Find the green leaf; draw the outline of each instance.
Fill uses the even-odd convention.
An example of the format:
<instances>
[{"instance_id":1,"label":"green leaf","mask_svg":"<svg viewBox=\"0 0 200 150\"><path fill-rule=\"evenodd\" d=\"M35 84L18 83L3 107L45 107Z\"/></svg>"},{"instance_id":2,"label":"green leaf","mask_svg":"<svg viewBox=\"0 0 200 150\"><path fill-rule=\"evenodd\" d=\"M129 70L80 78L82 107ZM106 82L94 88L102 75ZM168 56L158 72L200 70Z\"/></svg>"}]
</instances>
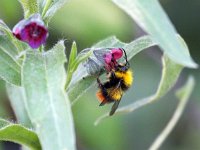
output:
<instances>
[{"instance_id":1,"label":"green leaf","mask_svg":"<svg viewBox=\"0 0 200 150\"><path fill-rule=\"evenodd\" d=\"M142 28L152 36L161 48L168 56L171 59L177 63L182 65L185 66L193 68L197 68L198 65L194 62L190 56L188 55L187 50L176 37L176 33L177 33L174 27L167 16L157 0L153 0L149 1L145 0L111 0L117 5L135 20L139 25Z\"/></svg>"},{"instance_id":2,"label":"green leaf","mask_svg":"<svg viewBox=\"0 0 200 150\"><path fill-rule=\"evenodd\" d=\"M24 10L24 17L27 18L31 15L35 13L38 13L39 12L38 7L37 0L19 0L19 1L21 4Z\"/></svg>"},{"instance_id":3,"label":"green leaf","mask_svg":"<svg viewBox=\"0 0 200 150\"><path fill-rule=\"evenodd\" d=\"M20 144L28 147L32 150L41 150L41 148L39 140L37 134L33 131L22 126L18 124L14 124L2 119L0 119L0 140L4 141L8 141Z\"/></svg>"},{"instance_id":4,"label":"green leaf","mask_svg":"<svg viewBox=\"0 0 200 150\"><path fill-rule=\"evenodd\" d=\"M144 98L126 106L120 108L119 107L115 113L115 115L123 113L129 113L134 111L137 109L142 107L159 99L162 97L173 87L177 80L183 68L183 66L179 65L171 60L165 55L163 57L163 61L162 76L158 87L155 93L155 94L152 95L148 97ZM109 117L109 113L106 113L98 118L95 122L95 126L96 125L101 122L101 121L107 117Z\"/></svg>"},{"instance_id":5,"label":"green leaf","mask_svg":"<svg viewBox=\"0 0 200 150\"><path fill-rule=\"evenodd\" d=\"M6 40L6 43L11 43L12 41L12 43L15 47L16 48L12 49L12 51L16 51L19 52L25 49L23 48L25 47L23 43L18 40L13 36L12 32L6 24L0 19L0 37L1 41L3 38L5 42Z\"/></svg>"},{"instance_id":6,"label":"green leaf","mask_svg":"<svg viewBox=\"0 0 200 150\"><path fill-rule=\"evenodd\" d=\"M12 56L13 55L14 55L15 52L13 52L13 54L8 54L10 53L9 52L11 53L11 51L8 46L9 45L6 45L7 42L1 38L0 39L1 42L4 41L6 42L4 46L3 44L5 43L0 43L0 78L1 78L7 82L8 82L15 85L20 85L21 83L21 70L20 66L15 60Z\"/></svg>"},{"instance_id":7,"label":"green leaf","mask_svg":"<svg viewBox=\"0 0 200 150\"><path fill-rule=\"evenodd\" d=\"M195 82L194 83L194 78L191 76L190 76L187 81L185 85L179 89L177 90L176 94L180 101L174 114L165 128L155 140L149 149L150 150L158 150L164 141L168 136L171 132L177 123L183 112L191 94L194 88Z\"/></svg>"},{"instance_id":8,"label":"green leaf","mask_svg":"<svg viewBox=\"0 0 200 150\"><path fill-rule=\"evenodd\" d=\"M0 19L0 35L4 35L5 33L5 32L9 31L9 29L7 25L3 22L4 21Z\"/></svg>"},{"instance_id":9,"label":"green leaf","mask_svg":"<svg viewBox=\"0 0 200 150\"><path fill-rule=\"evenodd\" d=\"M133 57L138 53L143 50L149 47L156 45L156 43L152 40L150 36L144 36L140 38L139 38L132 42L127 44L128 43L123 43L120 41L115 37L110 37L94 45L92 48L115 47L121 47L125 49L129 60ZM85 92L91 87L94 85L95 77L87 77L88 75L84 66L83 65L79 65L78 69L75 72L70 85L68 93L69 95L70 100L74 102L73 103ZM82 79L85 78L84 80ZM80 94L77 94L78 93Z\"/></svg>"},{"instance_id":10,"label":"green leaf","mask_svg":"<svg viewBox=\"0 0 200 150\"><path fill-rule=\"evenodd\" d=\"M70 68L68 71L67 77L67 81L66 84L65 89L68 89L69 83L71 82L72 76L77 69L80 63L84 62L91 54L92 51L90 51L88 52L83 54L79 54L73 62L68 64Z\"/></svg>"},{"instance_id":11,"label":"green leaf","mask_svg":"<svg viewBox=\"0 0 200 150\"><path fill-rule=\"evenodd\" d=\"M74 85L72 89L70 87L69 89L69 93L68 91L69 97L69 98L72 102L71 105L74 105L80 97L92 87L94 86L96 79L95 77L87 77L85 78Z\"/></svg>"},{"instance_id":12,"label":"green leaf","mask_svg":"<svg viewBox=\"0 0 200 150\"><path fill-rule=\"evenodd\" d=\"M42 15L45 21L48 22L49 22L52 17L53 17L57 10L58 10L69 0L45 0L45 5L43 9ZM42 0L38 0L40 1Z\"/></svg>"},{"instance_id":13,"label":"green leaf","mask_svg":"<svg viewBox=\"0 0 200 150\"><path fill-rule=\"evenodd\" d=\"M164 54L163 60L163 64L162 77L158 88L155 94L154 98L155 100L160 98L164 96L173 86L176 82L183 68L184 67L176 63L171 60L165 55Z\"/></svg>"},{"instance_id":14,"label":"green leaf","mask_svg":"<svg viewBox=\"0 0 200 150\"><path fill-rule=\"evenodd\" d=\"M15 58L18 54L18 52L16 48L13 44L14 43L11 43L10 39L6 36L0 36L0 48L4 49L9 55L13 57L14 60Z\"/></svg>"},{"instance_id":15,"label":"green leaf","mask_svg":"<svg viewBox=\"0 0 200 150\"><path fill-rule=\"evenodd\" d=\"M84 62L84 60L85 62L87 58L91 56L91 51L87 52L86 54L82 54L78 55L73 63L72 62L71 68L71 72L72 72L76 71L80 63Z\"/></svg>"},{"instance_id":16,"label":"green leaf","mask_svg":"<svg viewBox=\"0 0 200 150\"><path fill-rule=\"evenodd\" d=\"M70 54L69 58L68 67L71 68L72 68L72 65L75 60L76 60L77 54L77 49L76 42L73 42Z\"/></svg>"},{"instance_id":17,"label":"green leaf","mask_svg":"<svg viewBox=\"0 0 200 150\"><path fill-rule=\"evenodd\" d=\"M65 74L64 64L66 61L64 42L65 41L61 41L54 46L51 50L42 54L39 52L31 52L27 53L24 61L22 77L22 84L25 90L26 98L25 106L32 123L38 135L44 150L51 150L62 149L75 150L75 135L74 131L72 114L70 105L67 94L65 94L64 87L66 79L66 72Z\"/></svg>"},{"instance_id":18,"label":"green leaf","mask_svg":"<svg viewBox=\"0 0 200 150\"><path fill-rule=\"evenodd\" d=\"M26 110L25 107L25 97L26 99L23 87L20 87L9 84L6 84L7 94L9 98L12 108L14 111L18 122L23 125L29 127L31 127L31 123Z\"/></svg>"},{"instance_id":19,"label":"green leaf","mask_svg":"<svg viewBox=\"0 0 200 150\"><path fill-rule=\"evenodd\" d=\"M77 53L77 47L75 42L73 42L70 53L69 58L67 72L67 77L66 84L65 88L67 88L71 80L73 73L72 66L75 61L76 61Z\"/></svg>"},{"instance_id":20,"label":"green leaf","mask_svg":"<svg viewBox=\"0 0 200 150\"><path fill-rule=\"evenodd\" d=\"M179 98L180 101L185 101L186 102L189 98L193 90L195 85L195 81L193 77L194 76L189 76L189 77L185 85L180 88L176 91L176 97Z\"/></svg>"}]
</instances>

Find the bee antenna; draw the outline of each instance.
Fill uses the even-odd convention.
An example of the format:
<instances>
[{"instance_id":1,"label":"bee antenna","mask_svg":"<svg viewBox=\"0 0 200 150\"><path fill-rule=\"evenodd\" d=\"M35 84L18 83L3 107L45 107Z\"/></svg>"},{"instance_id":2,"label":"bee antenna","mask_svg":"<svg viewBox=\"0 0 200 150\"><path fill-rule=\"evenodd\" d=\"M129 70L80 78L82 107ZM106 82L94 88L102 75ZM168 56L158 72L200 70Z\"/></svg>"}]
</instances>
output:
<instances>
[{"instance_id":1,"label":"bee antenna","mask_svg":"<svg viewBox=\"0 0 200 150\"><path fill-rule=\"evenodd\" d=\"M123 51L125 55L126 65L128 65L129 67L129 63L127 59L127 55L124 49L122 48Z\"/></svg>"}]
</instances>

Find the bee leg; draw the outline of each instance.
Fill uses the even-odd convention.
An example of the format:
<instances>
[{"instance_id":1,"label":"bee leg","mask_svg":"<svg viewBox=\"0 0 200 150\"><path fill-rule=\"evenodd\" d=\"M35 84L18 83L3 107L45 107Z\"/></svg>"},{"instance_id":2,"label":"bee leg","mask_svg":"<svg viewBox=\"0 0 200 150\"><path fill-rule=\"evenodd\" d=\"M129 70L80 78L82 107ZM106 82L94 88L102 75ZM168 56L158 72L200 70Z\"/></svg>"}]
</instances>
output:
<instances>
[{"instance_id":1,"label":"bee leg","mask_svg":"<svg viewBox=\"0 0 200 150\"><path fill-rule=\"evenodd\" d=\"M97 82L99 87L102 91L102 92L106 94L104 95L108 95L107 90L105 87L105 85L101 83L100 79L98 78L97 77Z\"/></svg>"},{"instance_id":2,"label":"bee leg","mask_svg":"<svg viewBox=\"0 0 200 150\"><path fill-rule=\"evenodd\" d=\"M114 114L119 105L120 101L120 100L116 101L115 101L113 105L109 114L111 116Z\"/></svg>"},{"instance_id":3,"label":"bee leg","mask_svg":"<svg viewBox=\"0 0 200 150\"><path fill-rule=\"evenodd\" d=\"M103 85L100 80L98 76L97 78L97 82L100 88L104 87L103 86Z\"/></svg>"},{"instance_id":4,"label":"bee leg","mask_svg":"<svg viewBox=\"0 0 200 150\"><path fill-rule=\"evenodd\" d=\"M103 92L104 93L108 94L107 93L106 88L104 86L101 82L99 78L97 76L97 82L99 87ZM106 104L108 102L105 100L103 100L100 104L99 106L102 106Z\"/></svg>"},{"instance_id":5,"label":"bee leg","mask_svg":"<svg viewBox=\"0 0 200 150\"><path fill-rule=\"evenodd\" d=\"M115 73L113 70L111 73L111 79L115 79L116 78Z\"/></svg>"},{"instance_id":6,"label":"bee leg","mask_svg":"<svg viewBox=\"0 0 200 150\"><path fill-rule=\"evenodd\" d=\"M107 102L106 101L102 101L99 105L100 106L104 106Z\"/></svg>"},{"instance_id":7,"label":"bee leg","mask_svg":"<svg viewBox=\"0 0 200 150\"><path fill-rule=\"evenodd\" d=\"M121 80L120 80L117 85L116 88L119 88L121 85Z\"/></svg>"}]
</instances>

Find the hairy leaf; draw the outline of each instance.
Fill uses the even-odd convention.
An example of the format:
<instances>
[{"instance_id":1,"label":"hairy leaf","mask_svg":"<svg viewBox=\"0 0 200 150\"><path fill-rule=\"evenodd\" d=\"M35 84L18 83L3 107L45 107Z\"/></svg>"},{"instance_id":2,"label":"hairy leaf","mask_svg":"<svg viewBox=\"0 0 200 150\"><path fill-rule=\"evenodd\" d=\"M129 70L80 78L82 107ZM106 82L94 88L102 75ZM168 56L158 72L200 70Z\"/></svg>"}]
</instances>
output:
<instances>
[{"instance_id":1,"label":"hairy leaf","mask_svg":"<svg viewBox=\"0 0 200 150\"><path fill-rule=\"evenodd\" d=\"M22 83L24 87L26 96L26 100L25 105L29 116L37 132L44 150L51 150L60 149L75 150L75 137L74 132L73 121L70 104L67 95L65 94L64 87L66 79L64 64L66 61L66 57L64 51L64 42L60 41L54 48L49 51L42 54L38 52L30 52L26 54L26 56L23 67L23 73Z\"/></svg>"},{"instance_id":2,"label":"hairy leaf","mask_svg":"<svg viewBox=\"0 0 200 150\"><path fill-rule=\"evenodd\" d=\"M19 52L23 50L24 50L25 45L23 44L21 44L23 43L18 41L20 40L18 40L13 36L12 32L6 24L0 19L0 44L3 45L4 45L4 41L7 45L9 42L9 46L11 44L13 44L13 46L17 47L11 50L14 52Z\"/></svg>"},{"instance_id":3,"label":"hairy leaf","mask_svg":"<svg viewBox=\"0 0 200 150\"><path fill-rule=\"evenodd\" d=\"M177 63L188 67L195 68L198 66L197 65L192 59L188 53L186 47L183 45L181 43L176 37L176 31L174 27L167 16L157 0L149 0L151 1L145 0L111 0L117 5L135 20L140 26L142 28L152 36L161 48L167 55L168 57Z\"/></svg>"},{"instance_id":4,"label":"hairy leaf","mask_svg":"<svg viewBox=\"0 0 200 150\"><path fill-rule=\"evenodd\" d=\"M3 20L0 19L0 35L4 35L7 30L9 30L9 29L6 24L5 24Z\"/></svg>"},{"instance_id":5,"label":"hairy leaf","mask_svg":"<svg viewBox=\"0 0 200 150\"><path fill-rule=\"evenodd\" d=\"M18 52L16 48L13 44L14 43L11 43L10 39L6 36L0 36L0 48L4 49L9 55L13 57L14 60L15 58L18 54Z\"/></svg>"},{"instance_id":6,"label":"hairy leaf","mask_svg":"<svg viewBox=\"0 0 200 150\"><path fill-rule=\"evenodd\" d=\"M25 98L26 98L25 96L23 87L20 87L9 84L6 84L7 94L9 98L12 108L14 111L18 122L23 125L29 127L31 127L31 123L26 110L25 107Z\"/></svg>"},{"instance_id":7,"label":"hairy leaf","mask_svg":"<svg viewBox=\"0 0 200 150\"><path fill-rule=\"evenodd\" d=\"M0 78L1 78L7 82L12 83L10 84L20 85L21 83L21 70L20 66L15 60L13 56L14 54L15 56L15 48L12 53L12 48L14 48L12 45L13 44L8 43L4 38L0 36Z\"/></svg>"},{"instance_id":8,"label":"hairy leaf","mask_svg":"<svg viewBox=\"0 0 200 150\"><path fill-rule=\"evenodd\" d=\"M174 114L165 128L155 140L149 149L150 150L155 150L159 149L162 144L164 141L168 136L173 129L177 123L182 114L187 103L192 92L194 88L195 82L193 77L191 76L190 76L187 81L185 85L179 89L177 90L176 94L180 101Z\"/></svg>"},{"instance_id":9,"label":"hairy leaf","mask_svg":"<svg viewBox=\"0 0 200 150\"><path fill-rule=\"evenodd\" d=\"M18 124L14 124L2 119L0 119L0 140L4 141L8 141L20 144L26 146L32 150L41 150L41 148L39 140L37 134L33 131L22 126Z\"/></svg>"},{"instance_id":10,"label":"hairy leaf","mask_svg":"<svg viewBox=\"0 0 200 150\"><path fill-rule=\"evenodd\" d=\"M50 20L59 8L60 8L69 0L45 0L45 4L43 0L43 3L44 7L42 15L43 16L45 21L47 22L51 21Z\"/></svg>"}]
</instances>

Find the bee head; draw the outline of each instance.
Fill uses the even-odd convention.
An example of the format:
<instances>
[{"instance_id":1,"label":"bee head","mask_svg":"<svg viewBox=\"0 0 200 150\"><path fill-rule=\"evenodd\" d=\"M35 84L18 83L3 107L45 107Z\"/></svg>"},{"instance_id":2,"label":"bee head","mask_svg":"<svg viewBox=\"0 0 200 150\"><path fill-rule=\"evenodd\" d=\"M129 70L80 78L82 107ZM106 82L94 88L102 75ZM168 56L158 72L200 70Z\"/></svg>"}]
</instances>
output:
<instances>
[{"instance_id":1,"label":"bee head","mask_svg":"<svg viewBox=\"0 0 200 150\"><path fill-rule=\"evenodd\" d=\"M119 65L115 66L115 69L116 71L125 72L129 69L129 63L125 63L127 64L117 64Z\"/></svg>"}]
</instances>

